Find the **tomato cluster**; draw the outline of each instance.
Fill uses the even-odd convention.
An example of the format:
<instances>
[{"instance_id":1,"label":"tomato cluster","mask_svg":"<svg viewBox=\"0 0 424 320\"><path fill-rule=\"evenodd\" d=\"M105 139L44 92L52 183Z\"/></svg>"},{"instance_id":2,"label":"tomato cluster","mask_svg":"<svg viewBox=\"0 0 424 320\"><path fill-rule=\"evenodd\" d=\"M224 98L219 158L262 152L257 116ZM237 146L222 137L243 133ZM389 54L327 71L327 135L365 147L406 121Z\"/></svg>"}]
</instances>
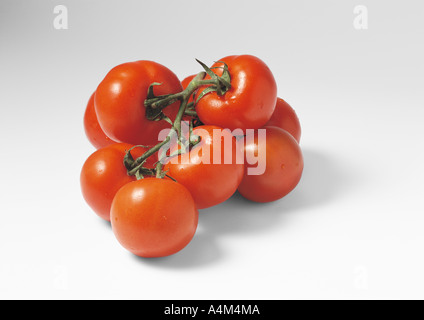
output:
<instances>
[{"instance_id":1,"label":"tomato cluster","mask_svg":"<svg viewBox=\"0 0 424 320\"><path fill-rule=\"evenodd\" d=\"M256 202L268 202L280 199L293 190L300 180L303 169L303 158L299 144L301 133L300 123L293 108L277 95L277 86L272 72L263 61L251 54L223 57L210 67L199 61L204 70L181 81L171 70L158 63L145 60L121 64L110 70L89 99L84 116L84 128L88 139L97 150L89 156L83 165L80 178L83 197L96 214L105 220L110 221L114 235L122 246L134 254L143 257L159 257L173 254L181 250L191 241L197 229L199 210L211 207L226 201L237 191L245 198Z\"/></svg>"}]
</instances>

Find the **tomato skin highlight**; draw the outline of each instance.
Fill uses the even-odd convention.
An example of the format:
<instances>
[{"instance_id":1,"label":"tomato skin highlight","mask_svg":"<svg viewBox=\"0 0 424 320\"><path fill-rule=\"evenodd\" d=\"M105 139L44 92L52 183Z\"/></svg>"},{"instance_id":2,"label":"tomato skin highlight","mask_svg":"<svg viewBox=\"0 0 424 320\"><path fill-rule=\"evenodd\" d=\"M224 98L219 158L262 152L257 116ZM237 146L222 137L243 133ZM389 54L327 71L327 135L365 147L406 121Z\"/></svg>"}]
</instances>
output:
<instances>
[{"instance_id":1,"label":"tomato skin highlight","mask_svg":"<svg viewBox=\"0 0 424 320\"><path fill-rule=\"evenodd\" d=\"M155 178L146 178L126 184L117 193L113 201L111 211L111 223L113 232L121 245L135 255L148 258L155 257L161 257L171 255L183 249L192 239L196 231L198 223L198 212L191 194L184 186L171 180Z\"/></svg>"},{"instance_id":2,"label":"tomato skin highlight","mask_svg":"<svg viewBox=\"0 0 424 320\"><path fill-rule=\"evenodd\" d=\"M277 98L275 110L271 118L267 123L266 126L275 126L287 131L295 138L298 143L300 142L301 132L301 127L299 119L295 111L286 101L281 98Z\"/></svg>"},{"instance_id":3,"label":"tomato skin highlight","mask_svg":"<svg viewBox=\"0 0 424 320\"><path fill-rule=\"evenodd\" d=\"M243 177L244 169L243 156L239 154L239 163L237 163L237 152L240 150L236 140L229 130L225 130L217 126L205 125L194 128L193 134L201 137L201 142L195 146L190 152L177 156L178 163L172 163L172 158L164 165L164 169L170 177L175 179L189 190L192 195L198 209L204 209L222 203L233 195L237 189ZM220 148L220 163L214 163L214 156L215 148ZM225 150L225 140L230 141L231 150ZM231 154L231 160L226 163L225 153ZM217 133L214 138L214 130Z\"/></svg>"},{"instance_id":4,"label":"tomato skin highlight","mask_svg":"<svg viewBox=\"0 0 424 320\"><path fill-rule=\"evenodd\" d=\"M170 128L170 124L163 120L159 121L151 121L146 118L144 103L147 97L147 92L150 85L155 82L161 84L154 87L154 95L174 94L183 90L180 81L174 73L163 65L152 61L141 60L139 61L123 63L111 69L99 85L96 91L95 100L95 107L99 122L102 129L110 138L116 141L128 143L136 145L153 145L157 143L159 133L162 129ZM163 113L172 120L175 119L180 103L176 102L164 108Z\"/></svg>"},{"instance_id":5,"label":"tomato skin highlight","mask_svg":"<svg viewBox=\"0 0 424 320\"><path fill-rule=\"evenodd\" d=\"M99 124L94 105L94 98L95 92L90 97L88 102L86 108L84 115L84 130L87 137L90 143L97 149L99 149L115 143L117 143L107 136L102 129Z\"/></svg>"},{"instance_id":6,"label":"tomato skin highlight","mask_svg":"<svg viewBox=\"0 0 424 320\"><path fill-rule=\"evenodd\" d=\"M246 157L255 154L259 157L259 161L264 161L266 165L264 173L260 175L248 175L246 170L250 167L255 167L257 164L248 164L246 159L246 169L241 183L238 190L241 195L247 199L257 202L271 202L282 198L292 191L296 187L300 180L302 175L304 165L302 152L298 143L288 132L280 128L274 127L264 127L266 130L266 139L258 139L257 133L254 142L246 143L244 148ZM266 153L258 152L258 144L266 142Z\"/></svg>"},{"instance_id":7,"label":"tomato skin highlight","mask_svg":"<svg viewBox=\"0 0 424 320\"><path fill-rule=\"evenodd\" d=\"M82 168L80 176L80 181L82 194L86 202L99 217L110 222L110 209L112 201L117 191L124 185L135 180L135 176L128 176L127 171L123 163L123 159L126 153L133 145L122 143L117 143L97 150L88 157ZM130 152L134 158L141 156L147 150L143 148L135 148ZM148 159L147 167L153 167L154 157Z\"/></svg>"},{"instance_id":8,"label":"tomato skin highlight","mask_svg":"<svg viewBox=\"0 0 424 320\"><path fill-rule=\"evenodd\" d=\"M250 129L257 129L263 126L270 119L275 107L277 96L277 86L273 75L271 71L265 63L257 57L249 55L235 55L225 57L219 60L227 64L229 72L231 76L231 87L223 96L219 96L216 92L210 92L203 96L196 104L196 110L201 121L205 124L215 125L232 130L239 128L243 130ZM211 67L213 72L220 76L222 75L222 68L225 64L217 62ZM196 100L206 87L200 87L196 95ZM210 79L209 74L204 79Z\"/></svg>"}]
</instances>

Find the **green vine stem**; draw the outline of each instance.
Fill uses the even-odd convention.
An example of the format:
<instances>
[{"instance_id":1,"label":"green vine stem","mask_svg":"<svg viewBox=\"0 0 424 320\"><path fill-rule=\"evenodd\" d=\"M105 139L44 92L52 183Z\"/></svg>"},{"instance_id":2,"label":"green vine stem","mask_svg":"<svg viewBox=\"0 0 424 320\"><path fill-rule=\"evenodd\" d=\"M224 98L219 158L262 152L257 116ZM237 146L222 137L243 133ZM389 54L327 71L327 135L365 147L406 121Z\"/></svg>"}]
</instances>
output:
<instances>
[{"instance_id":1,"label":"green vine stem","mask_svg":"<svg viewBox=\"0 0 424 320\"><path fill-rule=\"evenodd\" d=\"M133 160L129 150L124 160L128 175L135 175L138 179L143 177L142 173L149 173L154 175L158 178L162 178L167 175L162 172L162 164L161 159L157 162L155 170L142 168L146 159L158 151L169 142L175 133L177 134L178 143L183 143L183 139L181 129L181 124L183 116L187 115L193 117L197 116L192 102L187 103L196 90L203 86L209 86L204 90L207 93L214 91L221 95L230 89L230 77L227 66L225 65L223 74L220 78L209 68L204 64L196 59L202 66L206 70L197 74L183 91L173 94L158 96L154 96L153 87L161 84L157 83L152 83L149 88L147 98L144 103L146 110L146 117L150 120L155 121L164 119L172 124L171 130L165 139L147 151L141 156L135 160ZM172 123L161 111L171 104L175 103L177 100L181 101L180 107L175 119ZM210 75L211 79L204 80L206 74Z\"/></svg>"}]
</instances>

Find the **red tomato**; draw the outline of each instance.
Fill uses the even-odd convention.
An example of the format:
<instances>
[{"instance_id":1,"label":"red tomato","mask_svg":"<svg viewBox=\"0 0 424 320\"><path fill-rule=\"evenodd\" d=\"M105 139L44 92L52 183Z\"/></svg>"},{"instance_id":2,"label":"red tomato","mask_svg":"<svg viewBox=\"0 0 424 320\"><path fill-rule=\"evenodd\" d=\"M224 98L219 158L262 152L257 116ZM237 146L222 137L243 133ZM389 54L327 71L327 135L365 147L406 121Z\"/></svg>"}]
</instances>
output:
<instances>
[{"instance_id":1,"label":"red tomato","mask_svg":"<svg viewBox=\"0 0 424 320\"><path fill-rule=\"evenodd\" d=\"M182 87L180 82L176 75L170 70L164 66L152 61L138 61L121 64L115 67L110 71L99 85L96 91L95 100L95 107L101 128L112 140L138 145L155 145L158 141L158 135L161 130L171 126L164 120L158 121L151 121L146 118L144 103L146 99L149 86L154 82L162 84L154 87L154 91L155 95L173 94L182 91ZM179 108L179 102L175 102L164 109L162 112L172 120L174 120Z\"/></svg>"},{"instance_id":2,"label":"red tomato","mask_svg":"<svg viewBox=\"0 0 424 320\"><path fill-rule=\"evenodd\" d=\"M134 146L123 143L118 143L97 150L92 154L88 158L83 165L80 177L81 188L84 199L97 215L108 221L110 220L110 209L113 198L118 190L124 185L136 179L134 176L128 176L127 171L123 163L124 156L129 149ZM147 150L138 147L130 151L134 159L142 155ZM149 168L153 168L153 164L156 160L154 156L147 160L145 167Z\"/></svg>"},{"instance_id":3,"label":"red tomato","mask_svg":"<svg viewBox=\"0 0 424 320\"><path fill-rule=\"evenodd\" d=\"M256 57L249 55L236 55L226 57L219 60L226 63L231 77L231 88L223 96L219 96L216 92L210 92L203 96L198 102L196 106L196 110L201 121L205 124L215 125L232 130L239 128L244 130L249 128L256 129L260 128L270 119L275 107L277 96L277 87L274 77L272 73L265 63ZM220 76L222 75L222 68L212 69L213 72ZM222 67L223 63L218 62L211 67ZM197 93L198 97L205 88L200 88ZM210 79L209 74L204 79Z\"/></svg>"},{"instance_id":4,"label":"red tomato","mask_svg":"<svg viewBox=\"0 0 424 320\"><path fill-rule=\"evenodd\" d=\"M104 133L99 124L98 121L94 106L94 92L90 97L84 115L84 129L87 137L90 143L97 149L107 146L116 142L111 139Z\"/></svg>"},{"instance_id":5,"label":"red tomato","mask_svg":"<svg viewBox=\"0 0 424 320\"><path fill-rule=\"evenodd\" d=\"M197 74L193 74L183 79L181 82L183 89L186 89L189 84ZM193 94L189 97L188 102L189 103L193 102ZM190 119L186 117L185 117L186 120Z\"/></svg>"},{"instance_id":6,"label":"red tomato","mask_svg":"<svg viewBox=\"0 0 424 320\"><path fill-rule=\"evenodd\" d=\"M196 75L197 74L193 74L193 75L188 76L181 81L181 82L183 89L186 89L188 85L193 79Z\"/></svg>"},{"instance_id":7,"label":"red tomato","mask_svg":"<svg viewBox=\"0 0 424 320\"><path fill-rule=\"evenodd\" d=\"M285 196L295 188L300 180L303 169L303 158L301 150L295 139L285 130L275 127L264 127L266 130L266 137L261 137L256 129L255 135L255 139L245 143L245 166L246 168L243 179L238 190L243 197L256 202L268 202L277 200ZM257 175L249 174L248 170L254 168L259 172L258 167L264 168L264 173ZM256 156L257 163L250 163L254 158Z\"/></svg>"},{"instance_id":8,"label":"red tomato","mask_svg":"<svg viewBox=\"0 0 424 320\"><path fill-rule=\"evenodd\" d=\"M244 161L242 152L239 156L237 164L237 154L238 146L235 138L229 130L225 130L216 126L200 126L193 129L193 134L201 137L201 142L195 145L191 151L169 159L163 168L169 176L173 178L186 187L192 195L198 209L204 209L218 204L226 200L234 194L238 187L243 176L244 168Z\"/></svg>"},{"instance_id":9,"label":"red tomato","mask_svg":"<svg viewBox=\"0 0 424 320\"><path fill-rule=\"evenodd\" d=\"M301 132L301 127L300 122L294 110L287 102L280 98L277 98L277 102L276 105L275 110L271 118L267 123L266 126L275 126L285 130L291 134L295 138L298 143L300 142Z\"/></svg>"},{"instance_id":10,"label":"red tomato","mask_svg":"<svg viewBox=\"0 0 424 320\"><path fill-rule=\"evenodd\" d=\"M154 178L147 178L127 184L118 191L113 201L111 211L111 223L114 234L122 246L137 256L146 257L159 257L171 255L183 249L192 239L197 228L198 220L198 212L190 192L182 185L170 180Z\"/></svg>"}]
</instances>

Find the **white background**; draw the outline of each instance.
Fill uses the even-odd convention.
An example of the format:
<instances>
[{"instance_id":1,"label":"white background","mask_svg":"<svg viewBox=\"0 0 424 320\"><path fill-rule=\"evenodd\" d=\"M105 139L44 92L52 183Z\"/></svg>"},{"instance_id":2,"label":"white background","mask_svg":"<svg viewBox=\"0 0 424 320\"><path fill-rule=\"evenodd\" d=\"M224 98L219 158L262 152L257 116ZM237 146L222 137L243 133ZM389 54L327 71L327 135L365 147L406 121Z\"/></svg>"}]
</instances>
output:
<instances>
[{"instance_id":1,"label":"white background","mask_svg":"<svg viewBox=\"0 0 424 320\"><path fill-rule=\"evenodd\" d=\"M3 0L0 4L0 129L1 149L0 190L0 299L343 299L422 299L424 282L423 151L424 128L423 65L424 8L421 1L335 1L220 1L43 1ZM227 55L245 53L256 55L268 64L277 80L279 96L285 99L295 108L302 125L301 145L305 160L304 175L298 187L282 200L267 204L253 204L236 195L221 205L201 212L198 231L190 244L176 255L158 259L143 259L134 256L121 247L112 234L110 226L95 215L85 203L80 193L79 176L82 164L94 149L87 141L82 126L83 113L89 96L107 72L116 64L141 59L154 60L172 69L181 79L200 70L195 57L209 64ZM356 30L353 25L355 5L367 5L369 17L368 30ZM60 4L68 8L69 30L55 30L53 8Z\"/></svg>"}]
</instances>

